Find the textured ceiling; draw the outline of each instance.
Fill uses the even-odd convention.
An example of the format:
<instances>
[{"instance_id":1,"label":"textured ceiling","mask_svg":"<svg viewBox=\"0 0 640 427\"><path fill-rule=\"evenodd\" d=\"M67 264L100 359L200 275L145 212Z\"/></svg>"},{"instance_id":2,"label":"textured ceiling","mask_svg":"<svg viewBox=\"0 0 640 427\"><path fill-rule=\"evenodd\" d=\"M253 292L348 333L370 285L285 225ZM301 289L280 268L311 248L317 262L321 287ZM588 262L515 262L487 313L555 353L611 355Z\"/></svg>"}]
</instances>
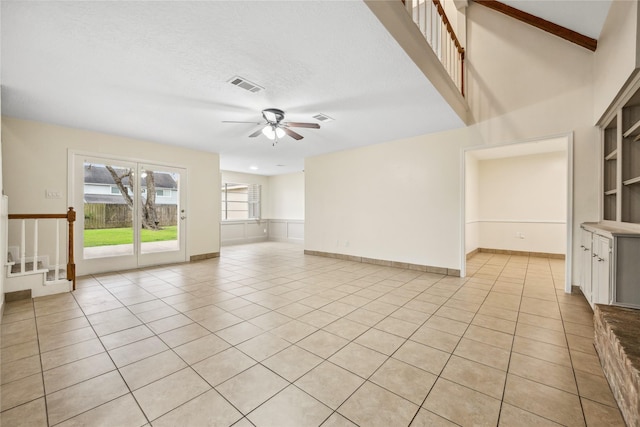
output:
<instances>
[{"instance_id":1,"label":"textured ceiling","mask_svg":"<svg viewBox=\"0 0 640 427\"><path fill-rule=\"evenodd\" d=\"M220 153L222 169L271 175L303 170L304 157L464 126L461 121L362 1L322 1L104 2L94 1L52 2L2 1L2 114L9 116L87 129ZM275 148L265 137L247 138L259 126L248 124L227 124L224 120L261 121L260 110L272 107L284 109L288 121L314 121L311 116L323 112L336 120L321 124L321 129L298 129L305 138L298 142L285 136ZM226 82L237 74L266 88L255 95Z\"/></svg>"}]
</instances>

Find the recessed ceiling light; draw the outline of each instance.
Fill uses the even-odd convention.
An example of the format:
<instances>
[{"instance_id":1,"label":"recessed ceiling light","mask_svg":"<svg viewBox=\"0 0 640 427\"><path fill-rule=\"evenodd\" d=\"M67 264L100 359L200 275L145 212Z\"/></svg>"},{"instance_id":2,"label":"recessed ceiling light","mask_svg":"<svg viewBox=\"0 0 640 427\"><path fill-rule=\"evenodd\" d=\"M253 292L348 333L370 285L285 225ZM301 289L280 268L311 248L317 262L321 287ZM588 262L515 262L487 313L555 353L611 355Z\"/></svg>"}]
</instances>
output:
<instances>
[{"instance_id":1,"label":"recessed ceiling light","mask_svg":"<svg viewBox=\"0 0 640 427\"><path fill-rule=\"evenodd\" d=\"M249 169L251 170L255 170L253 171L260 169L256 166L250 166Z\"/></svg>"}]
</instances>

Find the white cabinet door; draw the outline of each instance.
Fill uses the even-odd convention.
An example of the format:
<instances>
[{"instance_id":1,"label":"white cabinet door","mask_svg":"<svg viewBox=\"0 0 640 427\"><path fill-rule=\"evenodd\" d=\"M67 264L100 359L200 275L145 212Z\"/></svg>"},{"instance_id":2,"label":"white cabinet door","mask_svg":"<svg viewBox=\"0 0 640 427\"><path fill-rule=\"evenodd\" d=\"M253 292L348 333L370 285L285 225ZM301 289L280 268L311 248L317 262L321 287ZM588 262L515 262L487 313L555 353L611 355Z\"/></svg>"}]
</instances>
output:
<instances>
[{"instance_id":1,"label":"white cabinet door","mask_svg":"<svg viewBox=\"0 0 640 427\"><path fill-rule=\"evenodd\" d=\"M580 287L587 300L591 305L592 302L592 243L593 233L584 229L581 229L581 259L581 264Z\"/></svg>"},{"instance_id":2,"label":"white cabinet door","mask_svg":"<svg viewBox=\"0 0 640 427\"><path fill-rule=\"evenodd\" d=\"M611 304L610 291L611 278L610 261L610 256L612 244L609 238L598 235L594 235L593 244L593 254L592 258L593 264L592 280L593 284L592 293L594 303L605 304Z\"/></svg>"}]
</instances>

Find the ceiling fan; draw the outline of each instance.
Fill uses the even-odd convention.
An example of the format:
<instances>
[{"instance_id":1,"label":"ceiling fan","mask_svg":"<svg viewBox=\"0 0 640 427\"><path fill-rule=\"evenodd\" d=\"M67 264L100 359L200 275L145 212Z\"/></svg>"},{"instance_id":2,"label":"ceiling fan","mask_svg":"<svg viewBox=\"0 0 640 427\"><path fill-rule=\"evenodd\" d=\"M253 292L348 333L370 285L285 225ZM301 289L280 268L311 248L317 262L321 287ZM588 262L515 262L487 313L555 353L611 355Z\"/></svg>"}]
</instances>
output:
<instances>
[{"instance_id":1,"label":"ceiling fan","mask_svg":"<svg viewBox=\"0 0 640 427\"><path fill-rule=\"evenodd\" d=\"M289 128L294 127L319 129L320 125L316 123L290 122L283 122L285 112L275 108L270 108L262 111L262 115L265 121L264 127L249 135L249 137L256 137L262 133L273 142L274 147L278 140L278 139L288 135L296 140L300 140L304 137ZM222 121L225 123L254 123L259 125L264 123L259 122L224 121Z\"/></svg>"}]
</instances>

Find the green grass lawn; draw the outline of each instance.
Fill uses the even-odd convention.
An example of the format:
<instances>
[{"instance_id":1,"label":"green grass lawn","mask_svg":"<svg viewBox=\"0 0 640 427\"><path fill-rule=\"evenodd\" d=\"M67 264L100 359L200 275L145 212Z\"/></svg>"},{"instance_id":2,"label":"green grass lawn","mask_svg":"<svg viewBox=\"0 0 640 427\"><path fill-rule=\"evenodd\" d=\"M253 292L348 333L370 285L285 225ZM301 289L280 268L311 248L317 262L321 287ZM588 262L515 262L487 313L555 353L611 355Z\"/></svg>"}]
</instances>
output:
<instances>
[{"instance_id":1,"label":"green grass lawn","mask_svg":"<svg viewBox=\"0 0 640 427\"><path fill-rule=\"evenodd\" d=\"M133 243L133 232L132 228L113 228L109 229L94 229L84 230L84 247L107 246L111 245L128 244ZM145 229L141 230L141 239L143 243L172 240L177 240L177 226L168 226L156 231Z\"/></svg>"}]
</instances>

